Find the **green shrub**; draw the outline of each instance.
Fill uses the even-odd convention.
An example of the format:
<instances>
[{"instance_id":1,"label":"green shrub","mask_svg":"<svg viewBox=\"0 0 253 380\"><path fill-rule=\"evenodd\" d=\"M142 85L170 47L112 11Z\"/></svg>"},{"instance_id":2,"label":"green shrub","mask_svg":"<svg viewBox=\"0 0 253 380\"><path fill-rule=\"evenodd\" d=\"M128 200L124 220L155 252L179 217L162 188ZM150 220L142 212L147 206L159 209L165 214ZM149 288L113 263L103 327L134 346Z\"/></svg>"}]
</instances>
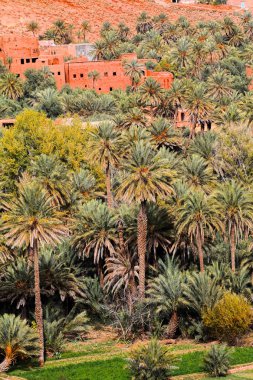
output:
<instances>
[{"instance_id":1,"label":"green shrub","mask_svg":"<svg viewBox=\"0 0 253 380\"><path fill-rule=\"evenodd\" d=\"M226 376L230 367L230 352L226 345L212 345L211 349L208 352L204 358L204 369L210 376L215 377Z\"/></svg>"},{"instance_id":2,"label":"green shrub","mask_svg":"<svg viewBox=\"0 0 253 380\"><path fill-rule=\"evenodd\" d=\"M244 297L231 293L226 293L216 304L212 309L209 309L203 313L203 320L204 324L210 332L211 336L216 339L230 343L234 343L241 337L246 333L252 320L252 312L250 306Z\"/></svg>"},{"instance_id":3,"label":"green shrub","mask_svg":"<svg viewBox=\"0 0 253 380\"><path fill-rule=\"evenodd\" d=\"M172 353L169 353L167 348L159 343L156 339L152 339L148 345L141 347L132 353L129 362L129 369L133 377L131 378L134 380L166 380L171 375L171 371L174 367L172 366L176 359Z\"/></svg>"}]
</instances>

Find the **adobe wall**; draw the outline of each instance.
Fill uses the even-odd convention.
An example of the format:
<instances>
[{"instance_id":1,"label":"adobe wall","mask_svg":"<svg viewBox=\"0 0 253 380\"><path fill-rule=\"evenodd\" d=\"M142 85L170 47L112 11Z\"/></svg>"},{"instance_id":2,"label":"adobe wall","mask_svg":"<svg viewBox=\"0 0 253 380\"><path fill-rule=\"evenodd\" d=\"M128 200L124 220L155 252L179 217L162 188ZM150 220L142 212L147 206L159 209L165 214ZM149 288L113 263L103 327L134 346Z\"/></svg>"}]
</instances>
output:
<instances>
[{"instance_id":1,"label":"adobe wall","mask_svg":"<svg viewBox=\"0 0 253 380\"><path fill-rule=\"evenodd\" d=\"M251 83L249 85L249 90L253 91L253 67L251 66L246 66L246 73L249 78L251 78Z\"/></svg>"}]
</instances>

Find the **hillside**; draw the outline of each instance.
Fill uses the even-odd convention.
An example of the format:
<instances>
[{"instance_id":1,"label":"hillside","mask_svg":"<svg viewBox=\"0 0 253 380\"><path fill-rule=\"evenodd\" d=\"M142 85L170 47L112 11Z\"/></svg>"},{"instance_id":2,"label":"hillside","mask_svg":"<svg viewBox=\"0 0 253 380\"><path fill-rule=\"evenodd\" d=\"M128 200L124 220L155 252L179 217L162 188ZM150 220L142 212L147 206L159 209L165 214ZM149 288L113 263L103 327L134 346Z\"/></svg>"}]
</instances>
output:
<instances>
[{"instance_id":1,"label":"hillside","mask_svg":"<svg viewBox=\"0 0 253 380\"><path fill-rule=\"evenodd\" d=\"M52 1L44 0L0 0L0 11L1 15L0 24L0 34L5 34L10 32L21 33L26 32L26 23L34 19L39 23L41 28L40 32L43 32L55 20L61 18L76 26L84 19L89 20L92 26L92 33L88 38L93 41L97 36L102 23L106 21L116 24L123 21L133 28L136 19L141 12L145 11L152 15L158 14L162 12L167 14L172 21L180 16L185 16L194 22L195 21L211 19L217 20L226 14L233 16L235 8L227 6L212 7L203 5L190 5L172 4L165 1L167 0L96 0L92 2L88 0L56 0Z\"/></svg>"}]
</instances>

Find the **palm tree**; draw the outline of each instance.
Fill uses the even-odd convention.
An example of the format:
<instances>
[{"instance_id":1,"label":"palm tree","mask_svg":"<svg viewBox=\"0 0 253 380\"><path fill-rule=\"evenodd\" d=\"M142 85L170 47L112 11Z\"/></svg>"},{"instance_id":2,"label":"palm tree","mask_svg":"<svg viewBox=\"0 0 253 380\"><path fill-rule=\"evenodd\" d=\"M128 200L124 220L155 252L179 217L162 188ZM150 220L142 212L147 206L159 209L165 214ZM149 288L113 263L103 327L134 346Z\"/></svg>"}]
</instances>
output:
<instances>
[{"instance_id":1,"label":"palm tree","mask_svg":"<svg viewBox=\"0 0 253 380\"><path fill-rule=\"evenodd\" d=\"M5 357L3 361L0 365L0 372L6 372L14 361L18 358L22 358L22 359L38 355L38 340L36 332L29 326L26 320L22 320L19 316L15 316L14 314L5 314L0 316L0 348L4 353Z\"/></svg>"},{"instance_id":2,"label":"palm tree","mask_svg":"<svg viewBox=\"0 0 253 380\"><path fill-rule=\"evenodd\" d=\"M219 101L224 97L228 97L232 94L233 90L232 88L233 82L233 77L230 75L224 70L218 70L213 73L209 77L207 81L208 93L213 99Z\"/></svg>"},{"instance_id":3,"label":"palm tree","mask_svg":"<svg viewBox=\"0 0 253 380\"><path fill-rule=\"evenodd\" d=\"M136 27L137 33L145 34L147 32L153 28L152 21L150 17L146 12L142 12L138 18L137 19L137 23Z\"/></svg>"},{"instance_id":4,"label":"palm tree","mask_svg":"<svg viewBox=\"0 0 253 380\"><path fill-rule=\"evenodd\" d=\"M54 206L59 205L57 206L66 204L68 197L68 191L67 170L64 164L55 156L43 154L38 156L32 161L30 171L32 175L36 177L38 181L49 194L52 199Z\"/></svg>"},{"instance_id":5,"label":"palm tree","mask_svg":"<svg viewBox=\"0 0 253 380\"><path fill-rule=\"evenodd\" d=\"M153 139L158 149L164 146L172 150L176 148L181 148L182 146L182 136L179 129L174 128L166 119L162 118L156 118L152 123L149 130L150 130Z\"/></svg>"},{"instance_id":6,"label":"palm tree","mask_svg":"<svg viewBox=\"0 0 253 380\"><path fill-rule=\"evenodd\" d=\"M140 81L142 77L144 74L144 69L145 71L144 65L138 62L139 61L135 59L129 62L125 62L123 66L125 71L125 75L130 77L132 89L135 89L137 85Z\"/></svg>"},{"instance_id":7,"label":"palm tree","mask_svg":"<svg viewBox=\"0 0 253 380\"><path fill-rule=\"evenodd\" d=\"M90 21L85 20L83 21L82 22L80 28L80 32L83 38L83 41L86 41L86 36L87 32L91 32L91 28L89 22Z\"/></svg>"},{"instance_id":8,"label":"palm tree","mask_svg":"<svg viewBox=\"0 0 253 380\"><path fill-rule=\"evenodd\" d=\"M39 253L41 246L45 244L56 245L67 235L68 230L62 221L62 216L52 205L52 200L46 191L37 183L33 181L29 182L24 182L19 185L19 192L18 197L5 205L6 210L2 217L2 230L4 231L7 243L13 248L25 248L32 253L34 269L35 308L35 316L39 338L40 348L39 362L42 367L44 363L44 348L43 325L43 314L42 310L40 288Z\"/></svg>"},{"instance_id":9,"label":"palm tree","mask_svg":"<svg viewBox=\"0 0 253 380\"><path fill-rule=\"evenodd\" d=\"M123 164L126 174L122 182L119 187L117 195L118 199L130 203L134 201L140 205L137 224L137 241L139 261L139 294L140 298L143 298L145 294L145 273L146 263L147 239L147 202L156 202L156 198L162 198L167 194L171 192L170 180L174 173L168 166L166 158L160 158L158 153L153 150L150 144L141 140L135 144L129 154L128 158Z\"/></svg>"},{"instance_id":10,"label":"palm tree","mask_svg":"<svg viewBox=\"0 0 253 380\"><path fill-rule=\"evenodd\" d=\"M165 261L159 260L158 263L158 267L154 273L155 276L151 278L149 282L149 286L147 292L147 300L150 304L155 306L156 312L163 315L170 315L170 321L167 327L167 334L170 338L174 336L178 325L178 310L180 306L183 302L183 274L176 263L171 260L167 256Z\"/></svg>"},{"instance_id":11,"label":"palm tree","mask_svg":"<svg viewBox=\"0 0 253 380\"><path fill-rule=\"evenodd\" d=\"M195 241L198 251L200 268L200 272L204 272L204 256L203 247L207 233L211 234L214 237L216 231L222 230L221 213L218 204L213 197L205 195L202 191L195 191L187 194L184 203L177 209L177 218L176 225L179 237L184 232L190 237L191 241Z\"/></svg>"},{"instance_id":12,"label":"palm tree","mask_svg":"<svg viewBox=\"0 0 253 380\"><path fill-rule=\"evenodd\" d=\"M94 90L95 86L95 82L100 78L100 75L98 71L94 70L88 73L88 78L91 79L92 79L92 87Z\"/></svg>"},{"instance_id":13,"label":"palm tree","mask_svg":"<svg viewBox=\"0 0 253 380\"><path fill-rule=\"evenodd\" d=\"M174 122L178 121L177 120L178 114L178 110L183 107L184 102L185 104L186 95L186 91L184 82L181 80L175 79L172 84L169 90L167 95L169 103L172 105L174 112Z\"/></svg>"},{"instance_id":14,"label":"palm tree","mask_svg":"<svg viewBox=\"0 0 253 380\"><path fill-rule=\"evenodd\" d=\"M206 193L210 193L215 184L215 178L212 167L208 163L205 159L195 154L187 158L184 163L182 170L184 178L189 187L194 191L202 190Z\"/></svg>"},{"instance_id":15,"label":"palm tree","mask_svg":"<svg viewBox=\"0 0 253 380\"><path fill-rule=\"evenodd\" d=\"M19 78L14 74L9 72L4 74L3 74L0 79L0 93L8 98L15 100L23 96L23 84Z\"/></svg>"},{"instance_id":16,"label":"palm tree","mask_svg":"<svg viewBox=\"0 0 253 380\"><path fill-rule=\"evenodd\" d=\"M94 132L91 132L91 139L89 148L90 154L91 159L98 163L102 166L105 171L106 180L107 198L107 202L109 207L113 207L113 197L111 189L111 169L117 165L119 161L118 151L119 149L118 143L119 141L119 133L111 122L103 122L98 126Z\"/></svg>"},{"instance_id":17,"label":"palm tree","mask_svg":"<svg viewBox=\"0 0 253 380\"><path fill-rule=\"evenodd\" d=\"M9 55L6 59L6 63L8 66L9 71L10 71L12 63L13 63L13 58L10 56Z\"/></svg>"},{"instance_id":18,"label":"palm tree","mask_svg":"<svg viewBox=\"0 0 253 380\"><path fill-rule=\"evenodd\" d=\"M170 51L169 56L171 59L172 64L177 65L175 66L179 68L177 69L184 69L188 67L190 65L192 57L192 44L189 38L187 37L181 37L174 45Z\"/></svg>"},{"instance_id":19,"label":"palm tree","mask_svg":"<svg viewBox=\"0 0 253 380\"><path fill-rule=\"evenodd\" d=\"M253 226L253 192L241 184L233 180L221 184L220 188L217 193L217 199L219 203L220 210L223 217L223 221L227 229L229 235L231 256L231 267L233 272L235 272L236 264L236 243L240 237L244 234L245 230L250 230Z\"/></svg>"},{"instance_id":20,"label":"palm tree","mask_svg":"<svg viewBox=\"0 0 253 380\"><path fill-rule=\"evenodd\" d=\"M101 285L103 285L103 261L107 256L115 253L115 247L117 244L116 229L117 219L115 214L112 209L108 208L107 205L98 201L93 200L81 206L77 215L74 242L79 251L83 253L85 256L89 256L92 251L94 258L94 263L98 265L98 269Z\"/></svg>"},{"instance_id":21,"label":"palm tree","mask_svg":"<svg viewBox=\"0 0 253 380\"><path fill-rule=\"evenodd\" d=\"M139 274L139 268L137 262L137 254L135 251L131 252L130 249L125 247L124 251L114 253L113 256L106 258L106 271L105 282L108 290L111 290L112 294L116 294L123 289L125 295L128 303L129 310L131 311L134 300L136 296L136 280L138 280Z\"/></svg>"},{"instance_id":22,"label":"palm tree","mask_svg":"<svg viewBox=\"0 0 253 380\"><path fill-rule=\"evenodd\" d=\"M155 108L159 105L160 102L164 92L160 85L155 79L151 78L147 78L143 84L139 87L139 91L141 98L141 99L146 106L149 107L152 115L153 117Z\"/></svg>"},{"instance_id":23,"label":"palm tree","mask_svg":"<svg viewBox=\"0 0 253 380\"><path fill-rule=\"evenodd\" d=\"M216 279L211 277L205 272L203 273L193 273L188 275L184 287L184 294L185 304L194 311L201 317L203 312L207 310L212 308L220 299L224 293L224 291L218 283Z\"/></svg>"},{"instance_id":24,"label":"palm tree","mask_svg":"<svg viewBox=\"0 0 253 380\"><path fill-rule=\"evenodd\" d=\"M27 30L28 32L32 32L32 33L34 37L36 33L37 33L39 29L39 24L35 21L30 21L27 25Z\"/></svg>"},{"instance_id":25,"label":"palm tree","mask_svg":"<svg viewBox=\"0 0 253 380\"><path fill-rule=\"evenodd\" d=\"M203 83L199 82L200 83L193 83L188 87L187 92L186 103L186 107L190 114L192 119L192 125L191 129L190 138L192 138L195 136L195 132L197 125L198 120L202 118L206 119L206 114L207 116L211 109L211 103L207 93L206 87Z\"/></svg>"}]
</instances>

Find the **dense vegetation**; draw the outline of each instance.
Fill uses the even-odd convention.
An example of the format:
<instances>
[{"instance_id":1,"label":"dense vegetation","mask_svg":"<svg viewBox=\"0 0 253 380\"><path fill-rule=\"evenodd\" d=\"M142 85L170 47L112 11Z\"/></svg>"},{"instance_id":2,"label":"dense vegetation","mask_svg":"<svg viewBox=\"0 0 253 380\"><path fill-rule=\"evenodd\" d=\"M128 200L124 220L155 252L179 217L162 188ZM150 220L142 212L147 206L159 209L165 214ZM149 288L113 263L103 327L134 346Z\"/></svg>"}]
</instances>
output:
<instances>
[{"instance_id":1,"label":"dense vegetation","mask_svg":"<svg viewBox=\"0 0 253 380\"><path fill-rule=\"evenodd\" d=\"M114 59L124 52L136 51L139 57L150 59L147 64L155 70L170 70L175 76L171 89L165 90L152 78L140 84L143 68L137 61L126 62L125 69L132 83L126 92L114 91L109 95L98 95L95 91L65 88L58 92L49 70L27 71L24 83L1 66L0 89L0 111L2 116L18 115L14 128L1 131L0 146L1 222L0 302L2 331L0 335L0 347L4 353L3 369L7 369L18 356L33 356L39 350L39 363L44 364L44 354L57 357L67 341L84 338L90 323L112 324L122 339L132 339L142 336L194 338L203 341L218 338L231 344L237 343L250 330L252 291L253 174L252 170L253 144L251 129L253 118L253 94L248 89L250 79L246 75L246 65L252 64L253 19L249 13L243 13L238 25L227 17L221 22L198 23L195 27L182 18L172 25L163 14L153 20L146 14L140 16L136 25L137 34L130 37L128 28L121 24L116 31L108 22L103 25L100 40L94 44L94 55L101 59ZM181 108L190 115L189 128L177 128L175 122ZM33 339L36 328L39 336L38 348L26 353L27 338ZM203 132L197 127L205 120L210 120L216 129ZM69 123L55 123L53 119L60 115L67 115ZM95 82L97 76L95 72L91 76ZM97 124L86 122L104 120Z\"/></svg>"}]
</instances>

